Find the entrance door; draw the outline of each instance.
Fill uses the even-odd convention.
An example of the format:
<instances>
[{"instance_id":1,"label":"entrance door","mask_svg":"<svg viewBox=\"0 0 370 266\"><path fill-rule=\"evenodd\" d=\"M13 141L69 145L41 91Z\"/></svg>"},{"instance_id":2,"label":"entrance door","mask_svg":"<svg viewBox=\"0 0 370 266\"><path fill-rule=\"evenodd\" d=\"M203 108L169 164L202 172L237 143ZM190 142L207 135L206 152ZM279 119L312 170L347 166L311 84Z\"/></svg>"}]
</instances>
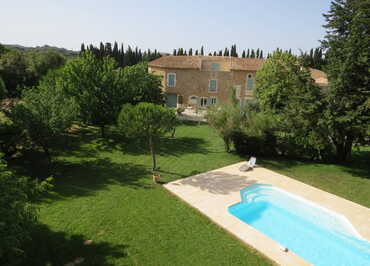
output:
<instances>
[{"instance_id":1,"label":"entrance door","mask_svg":"<svg viewBox=\"0 0 370 266\"><path fill-rule=\"evenodd\" d=\"M166 96L167 100L166 98L166 105L169 107L175 107L176 109L177 105L177 94L173 93L167 93Z\"/></svg>"}]
</instances>

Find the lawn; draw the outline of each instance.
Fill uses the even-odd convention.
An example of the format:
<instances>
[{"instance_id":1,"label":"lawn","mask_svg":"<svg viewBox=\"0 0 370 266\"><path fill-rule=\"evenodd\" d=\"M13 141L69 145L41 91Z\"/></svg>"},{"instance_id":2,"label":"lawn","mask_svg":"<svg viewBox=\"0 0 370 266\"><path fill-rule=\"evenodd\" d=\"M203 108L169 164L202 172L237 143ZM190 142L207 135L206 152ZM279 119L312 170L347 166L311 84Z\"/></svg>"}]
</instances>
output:
<instances>
[{"instance_id":1,"label":"lawn","mask_svg":"<svg viewBox=\"0 0 370 266\"><path fill-rule=\"evenodd\" d=\"M55 157L52 167L46 169L43 162L37 159L39 155L33 153L11 164L20 172L31 173L36 176L46 176L52 173L56 181L55 192L39 203L41 226L35 231L33 243L28 244L28 252L32 255L26 265L62 265L83 258L85 265L270 265L269 261L231 236L193 209L172 195L159 185L152 185L150 172L151 158L146 145L122 139L114 132L110 132L112 139L105 140L98 138L99 132L94 128L80 130L69 136L69 142L59 144L63 148L54 150ZM240 161L238 156L224 152L222 141L205 125L188 124L177 129L176 139L165 139L163 145L159 147L158 163L164 182L192 175Z\"/></svg>"},{"instance_id":2,"label":"lawn","mask_svg":"<svg viewBox=\"0 0 370 266\"><path fill-rule=\"evenodd\" d=\"M368 207L370 207L370 147L363 147L360 149L355 149L353 153L352 159L349 163L342 165L326 163L321 163L306 161L291 160L279 158L280 159L264 159L259 163L263 166L313 186Z\"/></svg>"},{"instance_id":3,"label":"lawn","mask_svg":"<svg viewBox=\"0 0 370 266\"><path fill-rule=\"evenodd\" d=\"M195 210L176 198L159 185L152 185L150 170L151 158L145 143L135 142L122 138L112 128L107 139L99 139L99 131L94 128L81 128L72 133L54 149L54 161L52 167L46 167L41 154L30 153L12 162L11 166L20 173L42 177L53 174L55 181L55 189L51 195L42 199L39 205L41 226L35 231L33 242L27 245L28 252L32 255L25 265L63 265L83 257L85 265L269 265L270 261L235 239ZM178 128L175 139L168 138L163 140L158 152L158 162L163 183L234 163L244 159L232 153L225 153L222 141L208 126L189 123ZM257 163L299 180L366 206L370 207L370 162L370 148L364 148L354 154L354 161L346 165L325 164L312 162L282 159L258 159Z\"/></svg>"}]
</instances>

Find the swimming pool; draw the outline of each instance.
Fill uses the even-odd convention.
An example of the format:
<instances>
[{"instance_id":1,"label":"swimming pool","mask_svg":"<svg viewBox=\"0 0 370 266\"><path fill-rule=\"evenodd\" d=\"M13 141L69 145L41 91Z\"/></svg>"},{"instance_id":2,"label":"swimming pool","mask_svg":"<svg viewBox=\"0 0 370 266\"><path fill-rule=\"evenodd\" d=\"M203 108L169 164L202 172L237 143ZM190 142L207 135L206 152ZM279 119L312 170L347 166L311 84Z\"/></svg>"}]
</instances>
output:
<instances>
[{"instance_id":1,"label":"swimming pool","mask_svg":"<svg viewBox=\"0 0 370 266\"><path fill-rule=\"evenodd\" d=\"M241 197L241 202L229 207L229 212L244 222L252 226L264 234L268 236L314 265L325 266L353 266L360 266L370 265L370 243L361 237L352 225L345 217L295 195L275 187L268 185L254 184L240 191Z\"/></svg>"}]
</instances>

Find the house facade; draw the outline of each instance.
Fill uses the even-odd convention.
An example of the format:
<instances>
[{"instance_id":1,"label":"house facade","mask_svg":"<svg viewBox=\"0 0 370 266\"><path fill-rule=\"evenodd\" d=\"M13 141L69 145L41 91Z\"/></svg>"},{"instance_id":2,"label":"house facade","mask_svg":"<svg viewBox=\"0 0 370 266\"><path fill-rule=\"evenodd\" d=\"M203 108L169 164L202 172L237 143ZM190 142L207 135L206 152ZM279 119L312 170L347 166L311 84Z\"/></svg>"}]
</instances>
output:
<instances>
[{"instance_id":1,"label":"house facade","mask_svg":"<svg viewBox=\"0 0 370 266\"><path fill-rule=\"evenodd\" d=\"M188 106L196 106L206 107L217 103L224 104L230 103L229 95L231 88L235 88L237 97L241 104L254 97L253 93L255 85L255 76L258 69L262 66L265 59L243 58L216 56L163 56L148 63L149 73L162 76L162 83L163 89L167 97L167 105L171 107ZM312 70L311 74L314 80L323 83L327 82L325 73L318 70Z\"/></svg>"}]
</instances>

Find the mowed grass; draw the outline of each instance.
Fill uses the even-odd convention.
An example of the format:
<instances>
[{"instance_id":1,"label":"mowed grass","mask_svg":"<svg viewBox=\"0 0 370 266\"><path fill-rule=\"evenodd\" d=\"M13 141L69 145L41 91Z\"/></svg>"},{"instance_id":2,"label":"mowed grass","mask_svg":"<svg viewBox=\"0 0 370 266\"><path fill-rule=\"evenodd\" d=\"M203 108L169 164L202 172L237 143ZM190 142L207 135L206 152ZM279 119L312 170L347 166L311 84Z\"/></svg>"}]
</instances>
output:
<instances>
[{"instance_id":1,"label":"mowed grass","mask_svg":"<svg viewBox=\"0 0 370 266\"><path fill-rule=\"evenodd\" d=\"M38 176L55 175L55 191L39 203L40 227L35 231L32 242L28 244L27 249L30 256L26 265L63 265L67 263L83 261L83 265L270 265L269 261L253 250L247 247L190 207L169 193L160 185L153 185L150 174L151 158L145 143L138 143L121 138L114 131L110 132L111 139L102 139L98 137L98 130L91 129L82 129L68 137L69 141L61 144L59 149L54 150L55 155L53 165L47 170L34 153L12 164L19 172L23 171ZM225 153L222 141L212 131L207 125L188 124L179 127L174 139L166 138L158 149L158 160L162 181L166 182L217 168L240 161L241 157Z\"/></svg>"},{"instance_id":2,"label":"mowed grass","mask_svg":"<svg viewBox=\"0 0 370 266\"><path fill-rule=\"evenodd\" d=\"M358 149L354 149L351 161L342 165L326 163L322 163L284 159L280 158L276 159L264 159L258 163L263 166L308 184L365 206L370 208L370 147L369 146Z\"/></svg>"},{"instance_id":3,"label":"mowed grass","mask_svg":"<svg viewBox=\"0 0 370 266\"><path fill-rule=\"evenodd\" d=\"M94 128L82 128L71 134L54 149L54 161L52 167L46 167L41 154L31 153L11 163L12 167L20 173L41 177L53 175L55 179L55 191L39 203L41 225L34 231L33 241L27 244L28 254L32 254L25 265L63 265L67 263L83 261L83 265L267 265L271 262L258 253L244 246L238 241L195 210L172 195L159 185L154 185L151 180L151 158L146 144L122 138L115 130L111 128L108 139L99 139L99 131ZM188 124L178 127L175 139L165 138L158 147L158 159L162 181L167 182L231 164L245 159L231 153L226 153L221 139L206 125ZM256 163L296 179L366 206L370 207L370 151L368 147L354 152L354 160L346 165L327 164L278 158L270 159L258 158Z\"/></svg>"}]
</instances>

